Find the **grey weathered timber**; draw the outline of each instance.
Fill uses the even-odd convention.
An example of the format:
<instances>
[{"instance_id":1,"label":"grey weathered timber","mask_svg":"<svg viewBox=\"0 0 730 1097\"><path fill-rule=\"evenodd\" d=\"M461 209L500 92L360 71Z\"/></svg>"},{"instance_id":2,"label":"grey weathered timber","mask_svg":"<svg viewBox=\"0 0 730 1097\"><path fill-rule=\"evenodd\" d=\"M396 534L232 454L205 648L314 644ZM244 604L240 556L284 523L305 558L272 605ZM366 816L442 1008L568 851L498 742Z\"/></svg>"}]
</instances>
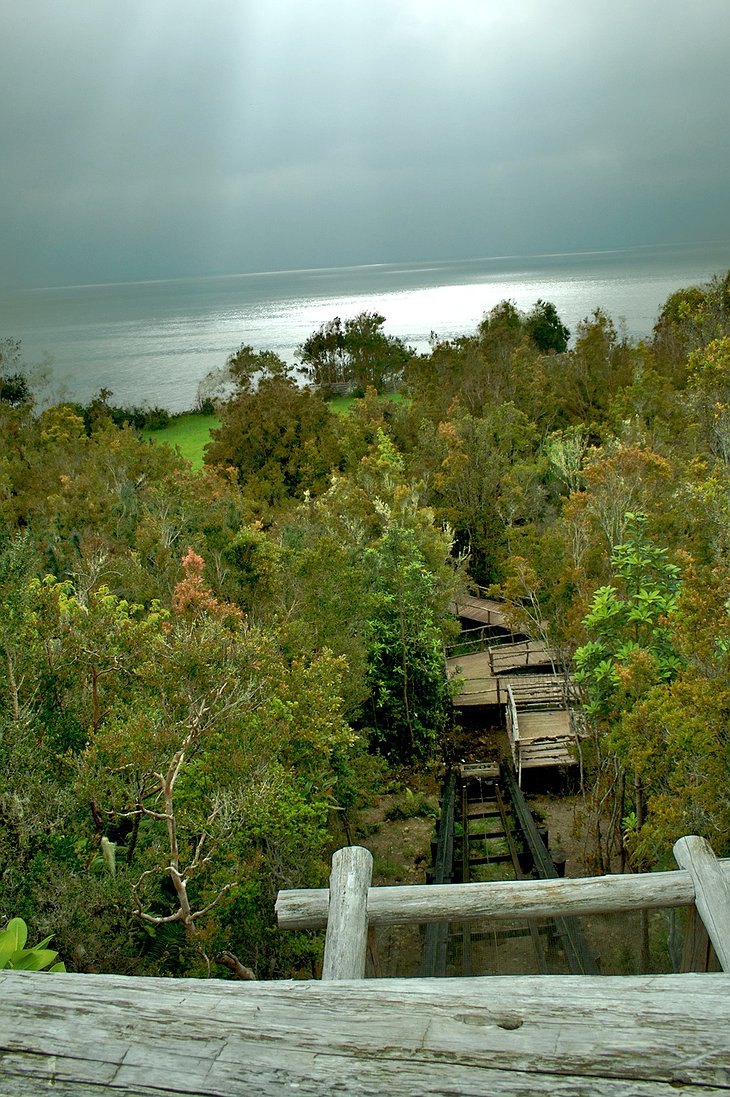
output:
<instances>
[{"instance_id":1,"label":"grey weathered timber","mask_svg":"<svg viewBox=\"0 0 730 1097\"><path fill-rule=\"evenodd\" d=\"M723 974L637 977L554 976L336 982L236 982L0 971L0 1092L5 1097L34 1097L43 1092L60 1097L175 1097L279 1097L290 1092L309 1097L337 1092L366 1097L415 1097L421 1095L476 1097L626 1097L727 1096L730 1085L730 976Z\"/></svg>"},{"instance_id":2,"label":"grey weathered timber","mask_svg":"<svg viewBox=\"0 0 730 1097\"><path fill-rule=\"evenodd\" d=\"M563 917L636 910L691 906L695 901L695 886L690 872L679 871L548 880L535 880L437 885L412 885L369 888L367 904L370 924L383 926L399 924L493 919ZM276 904L279 926L289 929L320 928L326 925L328 910L328 890L324 889L280 890ZM723 879L730 882L730 859L718 861Z\"/></svg>"},{"instance_id":3,"label":"grey weathered timber","mask_svg":"<svg viewBox=\"0 0 730 1097\"><path fill-rule=\"evenodd\" d=\"M356 979L364 977L367 954L368 924L368 891L372 879L373 857L369 850L359 846L348 846L338 850L333 854L330 882L327 927L322 976L324 980Z\"/></svg>"},{"instance_id":4,"label":"grey weathered timber","mask_svg":"<svg viewBox=\"0 0 730 1097\"><path fill-rule=\"evenodd\" d=\"M730 884L706 839L696 836L687 836L677 840L673 851L677 863L692 876L695 892L695 904L723 970L730 973Z\"/></svg>"},{"instance_id":5,"label":"grey weathered timber","mask_svg":"<svg viewBox=\"0 0 730 1097\"><path fill-rule=\"evenodd\" d=\"M687 913L687 921L685 926L680 971L685 972L709 972L722 970L706 929L698 912L696 906L692 906Z\"/></svg>"},{"instance_id":6,"label":"grey weathered timber","mask_svg":"<svg viewBox=\"0 0 730 1097\"><path fill-rule=\"evenodd\" d=\"M450 608L453 614L462 618L495 627L502 628L509 631L509 627L504 612L502 604L494 600L467 595L461 595L452 602Z\"/></svg>"},{"instance_id":7,"label":"grey weathered timber","mask_svg":"<svg viewBox=\"0 0 730 1097\"><path fill-rule=\"evenodd\" d=\"M433 882L438 885L448 885L453 876L454 832L454 821L456 790L456 776L451 772L444 791L436 852L433 869ZM422 962L419 974L423 976L445 976L447 960L448 922L429 923L424 937Z\"/></svg>"}]
</instances>

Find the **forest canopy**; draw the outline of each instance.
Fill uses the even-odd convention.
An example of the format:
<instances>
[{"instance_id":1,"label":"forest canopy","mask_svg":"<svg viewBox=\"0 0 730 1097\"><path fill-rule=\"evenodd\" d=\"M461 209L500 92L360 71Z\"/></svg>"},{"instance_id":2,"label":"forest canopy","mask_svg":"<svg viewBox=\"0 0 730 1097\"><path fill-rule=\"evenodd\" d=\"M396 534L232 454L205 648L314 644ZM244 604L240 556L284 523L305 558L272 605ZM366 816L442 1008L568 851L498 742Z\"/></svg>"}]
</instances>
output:
<instances>
[{"instance_id":1,"label":"forest canopy","mask_svg":"<svg viewBox=\"0 0 730 1097\"><path fill-rule=\"evenodd\" d=\"M299 348L304 377L272 354L243 343L200 390L219 416L200 471L141 433L150 409L117 409L106 391L89 404L43 405L19 344L7 338L0 347L0 920L23 917L36 939L49 935L70 970L280 977L312 970L321 942L278 935L271 912L278 888L322 885L331 849L346 840L359 806L369 803L392 767L434 764L450 754L454 724L442 648L459 627L449 609L457 592L470 584L502 597L515 622L535 621L579 678L588 730L583 759L586 816L595 820L597 866L620 854L631 868L661 864L679 834L703 833L721 855L730 853L730 274L670 296L648 340L632 343L600 307L569 333L548 301L523 314L509 301L492 308L474 333L434 343L424 355L383 333L384 318L371 312L325 324ZM361 396L336 415L328 398L341 386Z\"/></svg>"}]
</instances>

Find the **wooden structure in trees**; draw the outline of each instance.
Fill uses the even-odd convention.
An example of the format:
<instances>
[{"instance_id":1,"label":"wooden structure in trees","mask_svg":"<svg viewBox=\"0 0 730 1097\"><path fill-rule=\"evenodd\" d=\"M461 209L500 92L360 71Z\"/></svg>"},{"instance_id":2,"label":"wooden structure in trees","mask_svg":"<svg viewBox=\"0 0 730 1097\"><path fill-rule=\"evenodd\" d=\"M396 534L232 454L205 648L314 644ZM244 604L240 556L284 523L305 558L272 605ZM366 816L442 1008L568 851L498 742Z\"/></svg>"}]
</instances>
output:
<instances>
[{"instance_id":1,"label":"wooden structure in trees","mask_svg":"<svg viewBox=\"0 0 730 1097\"><path fill-rule=\"evenodd\" d=\"M594 1097L727 1097L730 1085L730 862L718 862L702 839L691 837L676 843L680 871L590 879L388 888L369 888L370 864L363 852L350 848L335 855L331 890L281 893L276 907L283 926L338 924L326 940L327 981L242 982L0 971L0 1091L4 1097L31 1097L49 1091L60 1097L254 1097L275 1097L292 1091L312 1097L338 1089L371 1097L415 1097L419 1095ZM365 980L358 978L367 944L362 926L387 921L512 917L518 907L521 915L567 914L682 905L698 910L724 969L719 973L611 977L589 976L509 976L447 979Z\"/></svg>"},{"instance_id":2,"label":"wooden structure in trees","mask_svg":"<svg viewBox=\"0 0 730 1097\"><path fill-rule=\"evenodd\" d=\"M573 765L576 761L577 739L576 722L578 717L574 708L570 685L562 678L546 675L532 678L528 681L512 680L507 686L506 727L516 773L520 784L523 770L545 766Z\"/></svg>"},{"instance_id":3,"label":"wooden structure in trees","mask_svg":"<svg viewBox=\"0 0 730 1097\"><path fill-rule=\"evenodd\" d=\"M577 758L578 717L575 710L576 700L569 676L559 673L560 657L541 640L513 636L498 603L473 597L458 604L461 621L478 623L465 631L467 652L446 658L448 677L460 679L460 686L454 698L455 707L467 709L490 705L504 706L505 722L515 769L520 780L523 770L549 766L575 765ZM489 625L487 632L480 621Z\"/></svg>"},{"instance_id":4,"label":"wooden structure in trees","mask_svg":"<svg viewBox=\"0 0 730 1097\"><path fill-rule=\"evenodd\" d=\"M461 595L451 604L451 610L454 615L469 623L484 626L510 631L502 605L495 600L471 595Z\"/></svg>"}]
</instances>

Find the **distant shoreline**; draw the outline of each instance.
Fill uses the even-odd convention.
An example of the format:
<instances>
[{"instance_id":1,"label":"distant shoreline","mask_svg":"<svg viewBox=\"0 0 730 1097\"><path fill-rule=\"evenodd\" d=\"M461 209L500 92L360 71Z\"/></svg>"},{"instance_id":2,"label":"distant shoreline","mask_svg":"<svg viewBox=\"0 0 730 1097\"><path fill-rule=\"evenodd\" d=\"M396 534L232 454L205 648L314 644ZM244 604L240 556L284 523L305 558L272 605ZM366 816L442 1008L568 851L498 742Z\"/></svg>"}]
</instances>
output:
<instances>
[{"instance_id":1,"label":"distant shoreline","mask_svg":"<svg viewBox=\"0 0 730 1097\"><path fill-rule=\"evenodd\" d=\"M274 352L295 366L297 347L327 319L352 316L363 310L376 311L386 318L385 330L421 352L428 352L431 333L443 340L473 333L485 312L507 298L526 311L539 299L551 301L570 330L599 307L624 327L629 338L647 338L666 297L683 286L699 284L730 267L730 242L707 245L638 245L631 248L504 259L441 261L219 276L48 289L0 297L0 332L21 341L27 363L47 361L52 370L54 396L87 402L103 387L112 391L114 403L132 407L146 402L177 414L196 405L198 383L211 371L222 367L229 355L243 343Z\"/></svg>"}]
</instances>

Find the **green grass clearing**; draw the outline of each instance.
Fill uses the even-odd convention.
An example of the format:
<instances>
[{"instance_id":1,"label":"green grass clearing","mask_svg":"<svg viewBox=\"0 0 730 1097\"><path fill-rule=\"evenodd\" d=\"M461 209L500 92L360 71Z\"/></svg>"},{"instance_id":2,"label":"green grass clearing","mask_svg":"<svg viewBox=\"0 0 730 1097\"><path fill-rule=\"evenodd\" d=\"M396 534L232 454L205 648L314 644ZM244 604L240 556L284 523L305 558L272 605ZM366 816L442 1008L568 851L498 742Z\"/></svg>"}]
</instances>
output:
<instances>
[{"instance_id":1,"label":"green grass clearing","mask_svg":"<svg viewBox=\"0 0 730 1097\"><path fill-rule=\"evenodd\" d=\"M159 430L143 432L143 437L178 449L183 457L190 462L195 470L201 469L203 462L203 451L210 438L210 432L219 426L219 418L214 415L202 415L190 413L175 417L168 426Z\"/></svg>"},{"instance_id":2,"label":"green grass clearing","mask_svg":"<svg viewBox=\"0 0 730 1097\"><path fill-rule=\"evenodd\" d=\"M344 415L349 411L353 404L359 402L362 398L355 395L334 397L327 402L332 411L337 414ZM405 402L409 399L401 393L391 393L389 394L384 394L385 398L396 404Z\"/></svg>"},{"instance_id":3,"label":"green grass clearing","mask_svg":"<svg viewBox=\"0 0 730 1097\"><path fill-rule=\"evenodd\" d=\"M172 419L168 426L155 431L144 431L142 435L146 440L158 442L178 449L183 457L191 463L193 469L198 470L203 466L203 451L210 438L210 432L221 424L216 415L204 415L193 413L185 413ZM328 402L331 409L335 414L344 415L360 397L350 396L334 398ZM399 393L393 393L386 397L394 403L401 403L408 399Z\"/></svg>"}]
</instances>

